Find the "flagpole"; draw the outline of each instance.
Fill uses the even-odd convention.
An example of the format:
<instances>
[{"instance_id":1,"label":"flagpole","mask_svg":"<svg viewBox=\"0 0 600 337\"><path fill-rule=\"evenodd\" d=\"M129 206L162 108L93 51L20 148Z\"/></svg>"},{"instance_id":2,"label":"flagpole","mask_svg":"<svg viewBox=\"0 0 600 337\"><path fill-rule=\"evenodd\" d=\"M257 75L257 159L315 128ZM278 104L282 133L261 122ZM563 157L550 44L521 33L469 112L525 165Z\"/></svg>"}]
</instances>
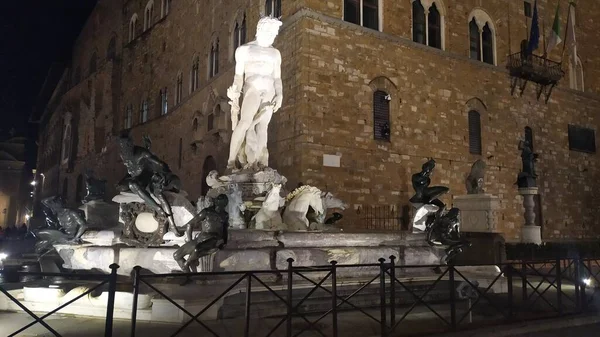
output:
<instances>
[{"instance_id":1,"label":"flagpole","mask_svg":"<svg viewBox=\"0 0 600 337\"><path fill-rule=\"evenodd\" d=\"M542 29L543 47L544 52L543 55L544 59L547 59L547 54L545 29L545 15L542 20Z\"/></svg>"},{"instance_id":2,"label":"flagpole","mask_svg":"<svg viewBox=\"0 0 600 337\"><path fill-rule=\"evenodd\" d=\"M510 10L510 1L507 1L508 15L508 39L509 51L509 55L513 54L512 53L511 38L511 22L510 17L511 19Z\"/></svg>"},{"instance_id":3,"label":"flagpole","mask_svg":"<svg viewBox=\"0 0 600 337\"><path fill-rule=\"evenodd\" d=\"M573 2L571 0L569 3L568 12L568 16L566 25L565 30L565 40L563 44L563 49L561 55L561 62L560 60L561 66L564 58L564 55L568 41L567 31L568 33L568 31L571 18L571 7L573 4Z\"/></svg>"}]
</instances>

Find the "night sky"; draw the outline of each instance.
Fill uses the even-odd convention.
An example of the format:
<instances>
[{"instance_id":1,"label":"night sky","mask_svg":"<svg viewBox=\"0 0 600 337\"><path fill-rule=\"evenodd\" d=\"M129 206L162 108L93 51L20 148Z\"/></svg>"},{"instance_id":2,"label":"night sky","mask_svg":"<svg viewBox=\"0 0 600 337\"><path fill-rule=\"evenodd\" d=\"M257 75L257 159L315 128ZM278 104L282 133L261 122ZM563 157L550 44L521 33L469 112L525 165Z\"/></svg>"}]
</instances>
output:
<instances>
[{"instance_id":1,"label":"night sky","mask_svg":"<svg viewBox=\"0 0 600 337\"><path fill-rule=\"evenodd\" d=\"M31 140L27 147L29 164L35 162L35 142L38 125L28 122L35 102L51 65L58 61L69 62L72 44L95 5L96 0L0 0L0 140L4 140L12 136L26 136Z\"/></svg>"}]
</instances>

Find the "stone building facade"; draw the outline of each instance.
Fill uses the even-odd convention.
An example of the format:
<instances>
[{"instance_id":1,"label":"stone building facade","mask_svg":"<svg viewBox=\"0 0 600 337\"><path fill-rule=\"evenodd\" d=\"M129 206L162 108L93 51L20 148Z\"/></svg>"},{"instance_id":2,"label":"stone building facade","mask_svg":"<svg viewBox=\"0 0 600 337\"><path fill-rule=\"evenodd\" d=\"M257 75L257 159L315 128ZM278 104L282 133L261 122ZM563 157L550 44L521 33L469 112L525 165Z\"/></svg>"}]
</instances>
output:
<instances>
[{"instance_id":1,"label":"stone building facade","mask_svg":"<svg viewBox=\"0 0 600 337\"><path fill-rule=\"evenodd\" d=\"M26 222L27 206L30 206L29 186L26 181L27 175L25 161L25 145L26 139L22 137L12 137L8 139L0 142L0 228L4 228L15 225L18 226Z\"/></svg>"},{"instance_id":2,"label":"stone building facade","mask_svg":"<svg viewBox=\"0 0 600 337\"><path fill-rule=\"evenodd\" d=\"M43 194L64 193L74 205L81 194L81 174L88 168L109 181L109 196L115 193L114 185L125 173L111 138L127 129L138 143L149 134L153 150L181 177L186 191L195 199L207 188L202 184L208 170L225 168L230 130L226 88L232 83L235 46L253 38L258 18L266 13L281 17L284 24L275 45L281 51L284 92L283 108L274 116L269 136L270 164L289 179L289 187L301 182L329 191L351 204L343 222L344 227L364 227L364 210L374 205L406 210L412 192L410 178L430 156L438 161L432 184L448 185L451 191L443 200L450 205L454 196L467 193L463 184L473 162L480 158L487 162L486 192L501 197L500 227L508 241L519 241L524 209L514 181L521 167L518 144L527 131L540 158L537 168L540 191L538 217L545 241L593 238L600 234L598 186L600 166L594 133L599 127L600 99L598 27L592 18L600 12L600 2L580 0L576 8L577 57L562 52L562 44L548 56L561 64L566 73L546 103L543 96L538 100L535 84L530 83L521 94L511 91L511 78L506 68L508 56L518 52L531 24L531 1L473 0L251 0L237 1L156 0L100 1L74 46L72 59L42 117L38 172L47 175ZM540 0L537 7L547 32L554 17L557 0ZM563 28L568 18L565 3L559 12Z\"/></svg>"}]
</instances>

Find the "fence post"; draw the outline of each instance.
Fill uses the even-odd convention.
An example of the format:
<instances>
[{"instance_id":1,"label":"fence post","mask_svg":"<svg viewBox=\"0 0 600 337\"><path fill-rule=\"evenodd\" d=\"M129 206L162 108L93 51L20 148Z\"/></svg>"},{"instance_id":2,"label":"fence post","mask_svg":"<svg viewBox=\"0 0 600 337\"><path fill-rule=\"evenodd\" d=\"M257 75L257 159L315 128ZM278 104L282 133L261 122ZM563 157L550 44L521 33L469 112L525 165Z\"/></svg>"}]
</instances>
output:
<instances>
[{"instance_id":1,"label":"fence post","mask_svg":"<svg viewBox=\"0 0 600 337\"><path fill-rule=\"evenodd\" d=\"M131 318L131 332L130 337L135 337L136 329L137 312L139 292L140 281L139 277L140 277L141 266L135 266L133 269L133 300Z\"/></svg>"},{"instance_id":2,"label":"fence post","mask_svg":"<svg viewBox=\"0 0 600 337\"><path fill-rule=\"evenodd\" d=\"M514 315L513 308L513 272L513 268L512 264L506 266L507 287L508 297L508 308L509 312L508 313L509 319L513 319Z\"/></svg>"},{"instance_id":3,"label":"fence post","mask_svg":"<svg viewBox=\"0 0 600 337\"><path fill-rule=\"evenodd\" d=\"M293 302L292 304L293 298L293 293L292 289L293 285L293 267L292 265L294 261L292 257L287 259L288 265L288 273L287 304L287 312L286 335L288 337L292 337L292 320Z\"/></svg>"},{"instance_id":4,"label":"fence post","mask_svg":"<svg viewBox=\"0 0 600 337\"><path fill-rule=\"evenodd\" d=\"M117 270L119 267L119 265L114 263L109 266L110 270L111 268L111 273L109 277L109 284L108 295L107 310L105 324L105 337L112 337L113 331L113 323L114 305L115 297L117 282Z\"/></svg>"},{"instance_id":5,"label":"fence post","mask_svg":"<svg viewBox=\"0 0 600 337\"><path fill-rule=\"evenodd\" d=\"M332 286L331 290L332 294L332 321L333 337L338 337L338 327L337 304L337 270L336 266L338 261L331 261L331 268L332 266L331 274L331 278Z\"/></svg>"},{"instance_id":6,"label":"fence post","mask_svg":"<svg viewBox=\"0 0 600 337\"><path fill-rule=\"evenodd\" d=\"M245 337L249 337L250 336L249 331L250 333L250 320L251 298L251 282L252 278L251 273L248 273L247 276L246 294L245 313L245 326L244 335Z\"/></svg>"},{"instance_id":7,"label":"fence post","mask_svg":"<svg viewBox=\"0 0 600 337\"><path fill-rule=\"evenodd\" d=\"M526 264L525 262L522 262L521 270L522 286L522 299L523 301L527 301L528 297L527 290L527 277L526 273L527 269Z\"/></svg>"},{"instance_id":8,"label":"fence post","mask_svg":"<svg viewBox=\"0 0 600 337\"><path fill-rule=\"evenodd\" d=\"M381 337L387 337L388 333L387 333L386 310L387 312L386 304L386 300L385 285L386 281L385 272L385 261L384 257L379 259L380 265L380 299L381 321Z\"/></svg>"},{"instance_id":9,"label":"fence post","mask_svg":"<svg viewBox=\"0 0 600 337\"><path fill-rule=\"evenodd\" d=\"M395 297L395 284L396 280L395 275L395 262L396 256L392 255L388 258L390 258L390 294L390 327L395 327L396 314L395 311L396 302Z\"/></svg>"},{"instance_id":10,"label":"fence post","mask_svg":"<svg viewBox=\"0 0 600 337\"><path fill-rule=\"evenodd\" d=\"M581 260L577 257L574 262L575 274L574 278L575 290L575 298L576 308L578 313L581 313L582 310L581 303L580 282L581 284L580 267Z\"/></svg>"},{"instance_id":11,"label":"fence post","mask_svg":"<svg viewBox=\"0 0 600 337\"><path fill-rule=\"evenodd\" d=\"M556 284L557 292L557 301L558 311L559 315L562 315L563 311L562 304L562 272L561 259L557 257L556 262L556 280L557 286Z\"/></svg>"},{"instance_id":12,"label":"fence post","mask_svg":"<svg viewBox=\"0 0 600 337\"><path fill-rule=\"evenodd\" d=\"M455 277L455 273L454 266L451 264L448 265L449 271L449 289L450 301L451 309L450 307L451 315L451 324L452 330L456 330L456 294Z\"/></svg>"}]
</instances>

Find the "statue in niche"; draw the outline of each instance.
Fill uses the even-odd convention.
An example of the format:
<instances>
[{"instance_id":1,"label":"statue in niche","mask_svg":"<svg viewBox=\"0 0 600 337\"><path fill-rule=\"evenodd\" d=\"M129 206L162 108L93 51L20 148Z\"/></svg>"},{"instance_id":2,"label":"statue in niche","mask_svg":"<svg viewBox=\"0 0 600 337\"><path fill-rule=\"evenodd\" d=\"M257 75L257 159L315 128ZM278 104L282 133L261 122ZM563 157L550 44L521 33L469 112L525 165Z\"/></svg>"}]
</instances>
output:
<instances>
[{"instance_id":1,"label":"statue in niche","mask_svg":"<svg viewBox=\"0 0 600 337\"><path fill-rule=\"evenodd\" d=\"M522 171L518 174L517 183L518 187L521 188L536 187L536 182L537 174L535 170L535 163L537 160L539 155L532 150L531 145L527 140L523 141L520 141L518 149L521 150L522 166Z\"/></svg>"},{"instance_id":2,"label":"statue in niche","mask_svg":"<svg viewBox=\"0 0 600 337\"><path fill-rule=\"evenodd\" d=\"M466 188L468 194L483 194L484 192L483 185L484 187L484 180L486 164L483 160L479 159L473 164L469 175L466 180Z\"/></svg>"},{"instance_id":3,"label":"statue in niche","mask_svg":"<svg viewBox=\"0 0 600 337\"><path fill-rule=\"evenodd\" d=\"M134 145L130 137L126 135L122 135L116 139L120 149L120 155L123 162L127 169L128 174L118 184L119 191L123 192L130 191L140 196L148 206L152 208L158 215L166 217L170 231L176 235L181 236L176 227L170 205L164 196L163 191L179 192L180 188L180 180L178 176L172 173L168 165L152 153L146 148Z\"/></svg>"},{"instance_id":4,"label":"statue in niche","mask_svg":"<svg viewBox=\"0 0 600 337\"><path fill-rule=\"evenodd\" d=\"M174 252L173 257L183 271L188 273L192 272L196 273L200 258L211 254L223 248L227 241L228 216L227 209L228 199L226 195L221 194L213 199L212 206L202 209L199 214L187 223L185 233L187 242ZM199 224L202 231L192 239L192 234L194 227ZM184 256L188 256L187 261Z\"/></svg>"},{"instance_id":5,"label":"statue in niche","mask_svg":"<svg viewBox=\"0 0 600 337\"><path fill-rule=\"evenodd\" d=\"M89 171L85 173L86 195L83 199L83 204L95 200L103 200L105 195L106 187L106 180L100 179L96 179L93 175L93 171Z\"/></svg>"},{"instance_id":6,"label":"statue in niche","mask_svg":"<svg viewBox=\"0 0 600 337\"><path fill-rule=\"evenodd\" d=\"M272 46L282 24L280 20L270 17L263 17L258 22L255 40L238 47L235 52L235 72L233 84L227 91L227 95L230 100L232 126L233 132L231 137L229 157L227 167L232 170L245 169L257 169L268 167L267 132L269 123L273 114L279 110L282 104L281 56L279 51ZM241 109L238 103L243 92Z\"/></svg>"}]
</instances>

